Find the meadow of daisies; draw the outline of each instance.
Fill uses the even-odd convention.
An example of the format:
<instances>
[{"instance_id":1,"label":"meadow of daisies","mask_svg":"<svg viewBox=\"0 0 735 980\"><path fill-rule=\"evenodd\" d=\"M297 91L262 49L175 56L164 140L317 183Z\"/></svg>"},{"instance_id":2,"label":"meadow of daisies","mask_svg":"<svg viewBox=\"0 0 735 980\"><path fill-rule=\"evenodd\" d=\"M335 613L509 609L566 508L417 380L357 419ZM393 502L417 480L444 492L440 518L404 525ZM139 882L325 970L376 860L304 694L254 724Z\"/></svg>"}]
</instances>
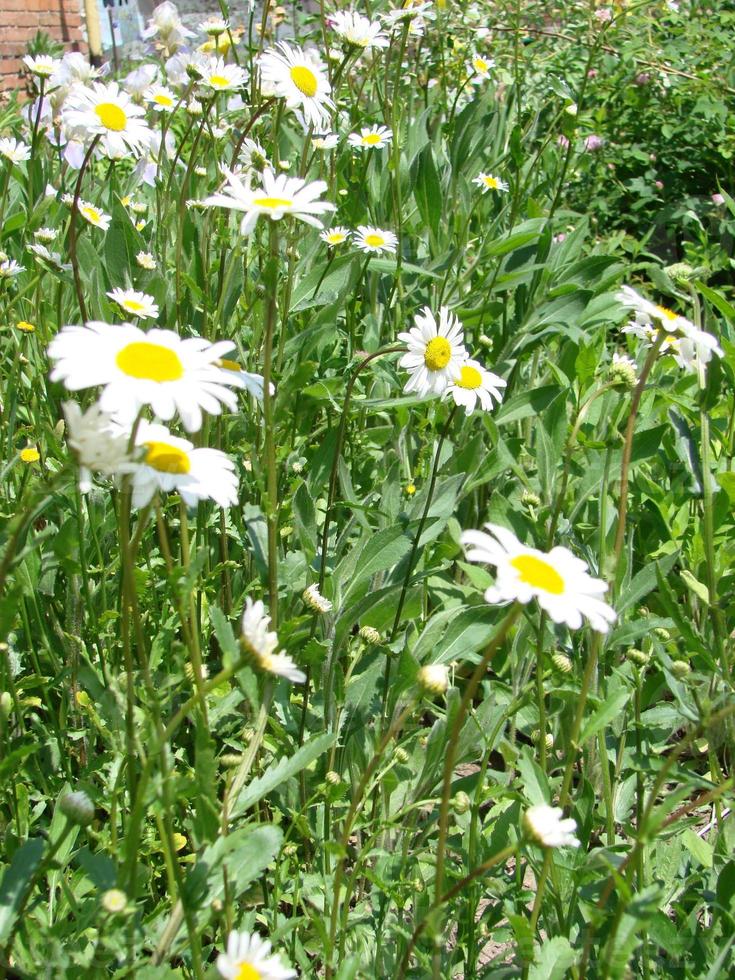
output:
<instances>
[{"instance_id":1,"label":"meadow of daisies","mask_svg":"<svg viewBox=\"0 0 735 980\"><path fill-rule=\"evenodd\" d=\"M25 92L0 107L1 520L0 525L0 977L226 978L233 980L520 977L524 979L672 977L719 979L735 970L734 667L735 343L731 99L732 55L718 48L735 18L717 3L537 4L408 0L230 8L191 31L168 0L153 10L142 59L93 68L83 54L35 51L26 58Z\"/></svg>"}]
</instances>

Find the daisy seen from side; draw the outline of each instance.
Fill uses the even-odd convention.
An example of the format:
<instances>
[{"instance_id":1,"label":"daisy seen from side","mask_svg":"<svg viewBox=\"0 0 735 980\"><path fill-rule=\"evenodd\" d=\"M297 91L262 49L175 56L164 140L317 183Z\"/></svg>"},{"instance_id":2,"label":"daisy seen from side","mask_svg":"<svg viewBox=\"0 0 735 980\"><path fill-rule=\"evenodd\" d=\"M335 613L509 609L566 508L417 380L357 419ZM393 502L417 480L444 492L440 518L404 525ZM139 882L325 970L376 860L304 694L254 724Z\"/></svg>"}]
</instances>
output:
<instances>
[{"instance_id":1,"label":"daisy seen from side","mask_svg":"<svg viewBox=\"0 0 735 980\"><path fill-rule=\"evenodd\" d=\"M192 432L201 428L203 411L213 415L221 414L223 404L232 411L236 406L236 396L229 387L245 387L237 373L224 370L216 363L235 346L229 341L210 342L200 337L183 339L172 331L152 329L147 332L130 323L115 325L92 321L83 326L65 326L52 341L47 351L54 364L50 377L52 381L60 381L71 391L94 387L104 387L99 401L102 409L123 419L133 419L143 405L148 405L161 420L168 421L178 412L187 431Z\"/></svg>"},{"instance_id":2,"label":"daisy seen from side","mask_svg":"<svg viewBox=\"0 0 735 980\"><path fill-rule=\"evenodd\" d=\"M78 212L84 218L86 222L104 231L108 231L111 221L111 216L106 213L89 202L78 200Z\"/></svg>"},{"instance_id":3,"label":"daisy seen from side","mask_svg":"<svg viewBox=\"0 0 735 980\"><path fill-rule=\"evenodd\" d=\"M66 423L66 442L75 454L80 468L79 485L81 492L86 493L92 488L92 473L98 473L108 477L135 472L137 465L128 447L130 434L127 428L117 422L96 403L83 412L76 402L69 401L62 404Z\"/></svg>"},{"instance_id":4,"label":"daisy seen from side","mask_svg":"<svg viewBox=\"0 0 735 980\"><path fill-rule=\"evenodd\" d=\"M142 319L149 318L158 318L159 308L155 301L153 296L131 289L124 289L117 287L106 294L126 312Z\"/></svg>"},{"instance_id":5,"label":"daisy seen from side","mask_svg":"<svg viewBox=\"0 0 735 980\"><path fill-rule=\"evenodd\" d=\"M260 668L265 671L297 683L305 683L306 676L296 665L291 657L278 650L279 642L277 634L270 629L271 618L266 612L262 600L253 601L247 596L241 623L241 644L253 657Z\"/></svg>"},{"instance_id":6,"label":"daisy seen from side","mask_svg":"<svg viewBox=\"0 0 735 980\"><path fill-rule=\"evenodd\" d=\"M337 11L328 18L328 23L338 36L349 44L367 51L388 47L389 39L382 29L382 25L379 20L372 21L367 17L354 11Z\"/></svg>"},{"instance_id":7,"label":"daisy seen from side","mask_svg":"<svg viewBox=\"0 0 735 980\"><path fill-rule=\"evenodd\" d=\"M415 325L408 332L398 333L398 339L406 344L408 349L398 364L409 371L410 376L404 388L405 393L415 392L420 395L443 394L450 384L460 379L462 366L467 362L468 356L464 343L462 324L447 307L441 307L437 318L427 306L415 316Z\"/></svg>"},{"instance_id":8,"label":"daisy seen from side","mask_svg":"<svg viewBox=\"0 0 735 980\"><path fill-rule=\"evenodd\" d=\"M486 531L469 530L462 533L461 542L465 549L467 560L492 565L496 568L496 583L485 591L485 600L491 604L503 604L514 601L524 604L535 598L541 607L556 624L565 624L571 629L579 629L586 617L593 630L605 634L617 617L613 608L602 599L608 588L605 582L589 575L586 564L565 547L557 546L547 553L523 545L511 530L495 524L485 524Z\"/></svg>"},{"instance_id":9,"label":"daisy seen from side","mask_svg":"<svg viewBox=\"0 0 735 980\"><path fill-rule=\"evenodd\" d=\"M533 842L545 848L555 848L568 846L579 847L581 842L574 836L577 828L576 821L572 818L564 818L562 809L544 804L537 804L527 809L523 816L523 829Z\"/></svg>"},{"instance_id":10,"label":"daisy seen from side","mask_svg":"<svg viewBox=\"0 0 735 980\"><path fill-rule=\"evenodd\" d=\"M0 138L0 155L11 162L11 164L17 164L29 160L31 154L30 147L22 141L10 137Z\"/></svg>"},{"instance_id":11,"label":"daisy seen from side","mask_svg":"<svg viewBox=\"0 0 735 980\"><path fill-rule=\"evenodd\" d=\"M247 73L237 65L226 63L222 57L211 57L199 66L202 75L201 84L216 92L233 92L242 88L247 81Z\"/></svg>"}]
</instances>

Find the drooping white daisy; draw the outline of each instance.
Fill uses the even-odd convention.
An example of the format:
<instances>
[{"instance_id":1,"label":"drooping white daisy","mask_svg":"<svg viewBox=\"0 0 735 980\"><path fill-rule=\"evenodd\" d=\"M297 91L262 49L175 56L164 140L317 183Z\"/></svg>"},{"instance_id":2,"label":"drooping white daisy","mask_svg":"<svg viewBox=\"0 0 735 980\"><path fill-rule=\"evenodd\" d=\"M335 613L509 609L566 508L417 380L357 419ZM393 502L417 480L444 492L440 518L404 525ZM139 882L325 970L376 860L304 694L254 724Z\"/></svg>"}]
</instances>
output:
<instances>
[{"instance_id":1,"label":"drooping white daisy","mask_svg":"<svg viewBox=\"0 0 735 980\"><path fill-rule=\"evenodd\" d=\"M150 252L142 251L136 255L136 262L140 267L149 271L155 270L156 266L155 258Z\"/></svg>"},{"instance_id":2,"label":"drooping white daisy","mask_svg":"<svg viewBox=\"0 0 735 980\"><path fill-rule=\"evenodd\" d=\"M27 161L30 157L30 147L23 142L11 137L0 138L0 155L9 160L12 164L16 164Z\"/></svg>"},{"instance_id":3,"label":"drooping white daisy","mask_svg":"<svg viewBox=\"0 0 735 980\"><path fill-rule=\"evenodd\" d=\"M700 365L705 366L710 362L713 353L721 357L725 354L714 336L700 329L686 321L685 325L679 327L682 335L679 341L679 351L675 358L680 367L691 372L697 371Z\"/></svg>"},{"instance_id":4,"label":"drooping white daisy","mask_svg":"<svg viewBox=\"0 0 735 980\"><path fill-rule=\"evenodd\" d=\"M297 668L291 657L282 652L278 652L279 641L276 633L270 630L270 617L266 612L262 600L257 600L254 604L251 598L247 597L241 623L241 644L254 658L261 669L285 678L296 683L304 683L307 676Z\"/></svg>"},{"instance_id":5,"label":"drooping white daisy","mask_svg":"<svg viewBox=\"0 0 735 980\"><path fill-rule=\"evenodd\" d=\"M342 38L349 44L367 51L376 48L386 48L389 43L389 38L383 31L379 20L372 21L367 17L354 11L337 11L328 17L329 26Z\"/></svg>"},{"instance_id":6,"label":"drooping white daisy","mask_svg":"<svg viewBox=\"0 0 735 980\"><path fill-rule=\"evenodd\" d=\"M580 847L580 841L576 838L574 833L577 827L575 819L569 818L563 818L563 810L559 807L552 807L546 804L537 804L526 810L523 816L523 827L528 836L537 844L546 848L554 848L567 846Z\"/></svg>"},{"instance_id":7,"label":"drooping white daisy","mask_svg":"<svg viewBox=\"0 0 735 980\"><path fill-rule=\"evenodd\" d=\"M139 508L149 503L158 490L165 492L177 491L188 506L193 507L201 500L211 499L221 507L225 508L234 505L238 498L238 480L233 462L225 453L215 449L197 448L188 440L179 438L171 434L167 427L142 421L138 430L136 442L143 450L143 455L134 473L132 481L133 505Z\"/></svg>"},{"instance_id":8,"label":"drooping white daisy","mask_svg":"<svg viewBox=\"0 0 735 980\"><path fill-rule=\"evenodd\" d=\"M41 54L35 57L28 55L23 58L23 62L27 69L34 75L40 78L46 79L51 77L58 69L60 65L60 59L55 58L50 55Z\"/></svg>"},{"instance_id":9,"label":"drooping white daisy","mask_svg":"<svg viewBox=\"0 0 735 980\"><path fill-rule=\"evenodd\" d=\"M470 72L474 84L480 83L490 77L491 70L495 67L495 60L476 53L473 57L470 64Z\"/></svg>"},{"instance_id":10,"label":"drooping white daisy","mask_svg":"<svg viewBox=\"0 0 735 980\"><path fill-rule=\"evenodd\" d=\"M88 202L79 200L78 205L79 214L90 224L104 231L108 231L112 217Z\"/></svg>"},{"instance_id":11,"label":"drooping white daisy","mask_svg":"<svg viewBox=\"0 0 735 980\"><path fill-rule=\"evenodd\" d=\"M335 149L339 142L339 135L335 133L326 133L313 136L312 139L312 145L317 149L324 151Z\"/></svg>"},{"instance_id":12,"label":"drooping white daisy","mask_svg":"<svg viewBox=\"0 0 735 980\"><path fill-rule=\"evenodd\" d=\"M146 90L144 97L156 112L173 112L179 101L177 95L169 88L163 85L155 85Z\"/></svg>"},{"instance_id":13,"label":"drooping white daisy","mask_svg":"<svg viewBox=\"0 0 735 980\"><path fill-rule=\"evenodd\" d=\"M461 543L465 547L467 560L493 565L496 569L496 583L485 591L485 600L493 605L515 601L525 604L534 598L555 623L565 623L571 630L582 627L584 617L588 619L592 628L601 633L607 633L610 625L616 618L616 612L600 598L608 589L606 582L589 576L586 563L561 546L554 547L548 554L522 544L512 532L498 525L486 523L487 532L473 530L462 532Z\"/></svg>"},{"instance_id":14,"label":"drooping white daisy","mask_svg":"<svg viewBox=\"0 0 735 980\"><path fill-rule=\"evenodd\" d=\"M333 227L320 233L320 237L328 246L333 247L343 244L348 241L350 234L349 229L343 226L333 226Z\"/></svg>"},{"instance_id":15,"label":"drooping white daisy","mask_svg":"<svg viewBox=\"0 0 735 980\"><path fill-rule=\"evenodd\" d=\"M124 289L117 287L107 293L109 297L128 313L140 318L156 318L160 312L153 296L131 289Z\"/></svg>"},{"instance_id":16,"label":"drooping white daisy","mask_svg":"<svg viewBox=\"0 0 735 980\"><path fill-rule=\"evenodd\" d=\"M16 260L9 259L0 260L0 279L5 279L9 280L18 276L25 271L25 267L19 264Z\"/></svg>"},{"instance_id":17,"label":"drooping white daisy","mask_svg":"<svg viewBox=\"0 0 735 980\"><path fill-rule=\"evenodd\" d=\"M664 306L655 304L646 299L630 286L623 285L615 298L625 307L633 310L635 314L641 314L641 322L647 321L660 327L673 334L681 330L682 323L691 328L697 329L692 322L681 315Z\"/></svg>"},{"instance_id":18,"label":"drooping white daisy","mask_svg":"<svg viewBox=\"0 0 735 980\"><path fill-rule=\"evenodd\" d=\"M298 976L294 970L283 966L278 956L271 953L271 941L262 939L258 934L234 931L229 934L226 953L220 954L217 961L217 967L221 975L228 980L292 980Z\"/></svg>"},{"instance_id":19,"label":"drooping white daisy","mask_svg":"<svg viewBox=\"0 0 735 980\"><path fill-rule=\"evenodd\" d=\"M70 263L63 263L60 252L52 252L44 245L35 243L28 246L29 250L33 253L39 263L49 265L54 271L69 272L73 269Z\"/></svg>"},{"instance_id":20,"label":"drooping white daisy","mask_svg":"<svg viewBox=\"0 0 735 980\"><path fill-rule=\"evenodd\" d=\"M394 233L371 226L359 226L353 234L353 242L363 251L369 253L395 253L398 243L398 239Z\"/></svg>"},{"instance_id":21,"label":"drooping white daisy","mask_svg":"<svg viewBox=\"0 0 735 980\"><path fill-rule=\"evenodd\" d=\"M155 329L146 332L132 324L111 325L93 320L84 326L65 326L50 343L48 353L55 364L50 380L63 382L69 391L100 386L105 387L100 399L101 409L125 419L133 419L143 405L149 405L159 418L168 421L178 412L187 431L192 432L202 428L202 410L213 415L220 414L222 404L234 411L237 397L227 386L244 387L244 383L237 373L223 370L216 362L235 346L231 341L210 342L198 337L183 339L172 331Z\"/></svg>"},{"instance_id":22,"label":"drooping white daisy","mask_svg":"<svg viewBox=\"0 0 735 980\"><path fill-rule=\"evenodd\" d=\"M247 81L247 73L237 65L226 63L222 57L210 57L200 64L201 76L201 84L216 92L233 92L243 87Z\"/></svg>"},{"instance_id":23,"label":"drooping white daisy","mask_svg":"<svg viewBox=\"0 0 735 980\"><path fill-rule=\"evenodd\" d=\"M393 133L388 127L382 126L374 126L370 127L362 127L360 133L351 133L348 137L348 142L350 146L359 149L380 149L388 145L393 140Z\"/></svg>"},{"instance_id":24,"label":"drooping white daisy","mask_svg":"<svg viewBox=\"0 0 735 980\"><path fill-rule=\"evenodd\" d=\"M415 390L419 395L442 394L451 383L460 379L462 366L467 362L468 355L464 346L462 325L456 316L446 307L440 307L438 321L428 306L415 316L415 326L408 331L398 334L398 339L407 344L408 350L398 363L411 373L403 391L409 393Z\"/></svg>"},{"instance_id":25,"label":"drooping white daisy","mask_svg":"<svg viewBox=\"0 0 735 980\"><path fill-rule=\"evenodd\" d=\"M175 4L165 0L154 9L152 15L142 35L143 39L154 39L155 45L163 50L166 55L173 55L186 44L186 40L194 36L193 32L184 27Z\"/></svg>"},{"instance_id":26,"label":"drooping white daisy","mask_svg":"<svg viewBox=\"0 0 735 980\"><path fill-rule=\"evenodd\" d=\"M484 193L491 191L507 192L508 188L508 184L499 178L490 174L480 173L472 182L481 187Z\"/></svg>"},{"instance_id":27,"label":"drooping white daisy","mask_svg":"<svg viewBox=\"0 0 735 980\"><path fill-rule=\"evenodd\" d=\"M207 206L219 206L246 212L240 227L241 234L246 235L251 233L260 215L268 216L273 220L278 220L289 214L317 228L323 228L322 222L314 216L335 210L334 204L316 199L327 190L327 184L321 180L308 183L301 179L288 177L284 174L275 175L270 169L263 173L262 186L253 190L230 170L223 168L227 186L224 191L206 198L203 203Z\"/></svg>"},{"instance_id":28,"label":"drooping white daisy","mask_svg":"<svg viewBox=\"0 0 735 980\"><path fill-rule=\"evenodd\" d=\"M121 158L132 154L137 156L150 144L151 132L144 119L145 110L132 102L130 97L115 81L104 84L96 81L90 86L77 86L69 95L62 110L62 122L69 135L88 142L93 136L101 136L100 144L107 156L113 159Z\"/></svg>"},{"instance_id":29,"label":"drooping white daisy","mask_svg":"<svg viewBox=\"0 0 735 980\"><path fill-rule=\"evenodd\" d=\"M332 602L324 597L320 592L317 584L311 584L303 592L302 597L306 605L310 607L313 611L324 615L332 609Z\"/></svg>"},{"instance_id":30,"label":"drooping white daisy","mask_svg":"<svg viewBox=\"0 0 735 980\"><path fill-rule=\"evenodd\" d=\"M267 153L264 147L254 139L246 138L242 144L238 158L238 162L244 171L255 170L261 172L267 169L273 169L270 165Z\"/></svg>"},{"instance_id":31,"label":"drooping white daisy","mask_svg":"<svg viewBox=\"0 0 735 980\"><path fill-rule=\"evenodd\" d=\"M307 124L319 131L328 127L330 113L335 107L330 95L331 88L325 67L318 53L313 50L305 50L282 41L275 47L264 52L259 61L259 66L262 86L268 91L272 91L277 97L285 99L288 108L301 110Z\"/></svg>"},{"instance_id":32,"label":"drooping white daisy","mask_svg":"<svg viewBox=\"0 0 735 980\"><path fill-rule=\"evenodd\" d=\"M128 449L130 432L116 421L96 403L83 412L77 403L69 401L62 404L66 423L66 441L75 454L80 467L79 485L81 492L86 493L92 488L92 472L108 476L134 472L137 465Z\"/></svg>"},{"instance_id":33,"label":"drooping white daisy","mask_svg":"<svg viewBox=\"0 0 735 980\"><path fill-rule=\"evenodd\" d=\"M487 370L476 360L469 359L461 366L459 378L451 382L444 393L444 397L452 397L456 405L464 407L467 416L471 415L477 406L478 400L483 411L490 411L493 406L493 397L497 405L502 401L503 395L502 389L506 387L506 382L502 378Z\"/></svg>"}]
</instances>

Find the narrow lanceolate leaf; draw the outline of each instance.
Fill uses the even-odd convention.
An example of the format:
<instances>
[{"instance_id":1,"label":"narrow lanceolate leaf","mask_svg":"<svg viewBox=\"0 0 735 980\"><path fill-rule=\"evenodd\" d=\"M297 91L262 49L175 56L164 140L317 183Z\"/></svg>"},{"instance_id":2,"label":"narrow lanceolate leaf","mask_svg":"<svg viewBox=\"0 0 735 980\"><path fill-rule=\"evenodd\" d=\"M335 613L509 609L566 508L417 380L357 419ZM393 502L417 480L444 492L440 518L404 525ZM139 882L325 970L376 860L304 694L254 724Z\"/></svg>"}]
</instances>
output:
<instances>
[{"instance_id":1,"label":"narrow lanceolate leaf","mask_svg":"<svg viewBox=\"0 0 735 980\"><path fill-rule=\"evenodd\" d=\"M10 864L5 870L0 883L0 945L4 945L10 936L26 891L41 861L45 845L41 838L32 838L17 849Z\"/></svg>"}]
</instances>

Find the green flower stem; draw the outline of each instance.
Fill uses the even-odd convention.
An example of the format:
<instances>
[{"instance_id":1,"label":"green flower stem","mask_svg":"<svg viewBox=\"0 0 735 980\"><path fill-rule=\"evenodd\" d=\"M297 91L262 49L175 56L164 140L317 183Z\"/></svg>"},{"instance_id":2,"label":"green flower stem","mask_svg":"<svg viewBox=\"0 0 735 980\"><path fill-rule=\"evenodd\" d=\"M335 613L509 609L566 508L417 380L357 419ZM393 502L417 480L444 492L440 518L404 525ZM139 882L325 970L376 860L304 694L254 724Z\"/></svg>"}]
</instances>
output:
<instances>
[{"instance_id":1,"label":"green flower stem","mask_svg":"<svg viewBox=\"0 0 735 980\"><path fill-rule=\"evenodd\" d=\"M269 224L269 246L267 298L264 317L263 384L264 444L266 470L266 517L267 521L269 610L273 629L277 629L278 623L278 509L277 464L275 442L274 396L271 392L274 336L278 314L277 291L277 275L279 255L279 238L278 223L271 220Z\"/></svg>"},{"instance_id":2,"label":"green flower stem","mask_svg":"<svg viewBox=\"0 0 735 980\"><path fill-rule=\"evenodd\" d=\"M506 638L522 611L521 604L514 603L494 633L485 649L482 659L475 669L465 689L462 699L455 715L446 745L436 856L435 885L435 897L434 906L438 907L442 903L446 849L449 819L449 809L452 779L458 747L458 740L468 711L476 692L492 658Z\"/></svg>"},{"instance_id":3,"label":"green flower stem","mask_svg":"<svg viewBox=\"0 0 735 980\"><path fill-rule=\"evenodd\" d=\"M209 118L209 114L214 104L214 98L204 104L202 108L202 119L193 142L178 197L178 213L175 270L175 290L177 322L182 325L182 311L181 278L183 262L183 228L186 209L187 195L192 171L195 164L198 146Z\"/></svg>"},{"instance_id":4,"label":"green flower stem","mask_svg":"<svg viewBox=\"0 0 735 980\"><path fill-rule=\"evenodd\" d=\"M131 808L136 796L136 765L137 755L136 748L134 712L136 700L130 625L131 614L134 601L135 587L133 563L130 546L131 477L124 476L122 482L118 512L118 531L122 577L121 604L121 639L123 651L123 664L126 676L126 705L125 722L126 774L128 793Z\"/></svg>"},{"instance_id":5,"label":"green flower stem","mask_svg":"<svg viewBox=\"0 0 735 980\"><path fill-rule=\"evenodd\" d=\"M329 931L325 957L325 980L331 980L334 975L333 958L340 904L340 893L343 879L347 848L354 823L363 806L365 792L389 744L402 728L414 708L414 703L410 701L395 718L382 738L375 753L362 775L345 820L339 842L339 858L334 872Z\"/></svg>"},{"instance_id":6,"label":"green flower stem","mask_svg":"<svg viewBox=\"0 0 735 980\"><path fill-rule=\"evenodd\" d=\"M610 575L611 584L614 584L615 570L619 562L625 539L628 497L629 472L632 453L633 440L638 411L647 380L666 336L665 332L661 329L650 349L642 370L636 387L633 392L624 441L620 478L618 519L614 549L614 565Z\"/></svg>"},{"instance_id":7,"label":"green flower stem","mask_svg":"<svg viewBox=\"0 0 735 980\"><path fill-rule=\"evenodd\" d=\"M194 685L198 695L204 724L208 727L208 717L206 701L204 693L204 682L201 651L199 641L199 629L194 590L193 583L189 582L187 587L188 595L189 649L192 660L192 665L195 676ZM181 542L181 561L187 580L190 572L190 546L187 508L185 502L181 498L179 507Z\"/></svg>"},{"instance_id":8,"label":"green flower stem","mask_svg":"<svg viewBox=\"0 0 735 980\"><path fill-rule=\"evenodd\" d=\"M239 766L231 783L228 795L229 800L236 802L242 788L250 772L263 739L268 721L273 694L274 684L271 678L266 678L261 704L257 719L255 731L251 739L247 750Z\"/></svg>"},{"instance_id":9,"label":"green flower stem","mask_svg":"<svg viewBox=\"0 0 735 980\"><path fill-rule=\"evenodd\" d=\"M92 140L87 150L77 177L68 228L68 243L70 260L72 267L75 289L83 323L87 321L87 314L82 287L77 254L77 238L76 223L80 196L83 179L93 153L101 137L97 134Z\"/></svg>"}]
</instances>

